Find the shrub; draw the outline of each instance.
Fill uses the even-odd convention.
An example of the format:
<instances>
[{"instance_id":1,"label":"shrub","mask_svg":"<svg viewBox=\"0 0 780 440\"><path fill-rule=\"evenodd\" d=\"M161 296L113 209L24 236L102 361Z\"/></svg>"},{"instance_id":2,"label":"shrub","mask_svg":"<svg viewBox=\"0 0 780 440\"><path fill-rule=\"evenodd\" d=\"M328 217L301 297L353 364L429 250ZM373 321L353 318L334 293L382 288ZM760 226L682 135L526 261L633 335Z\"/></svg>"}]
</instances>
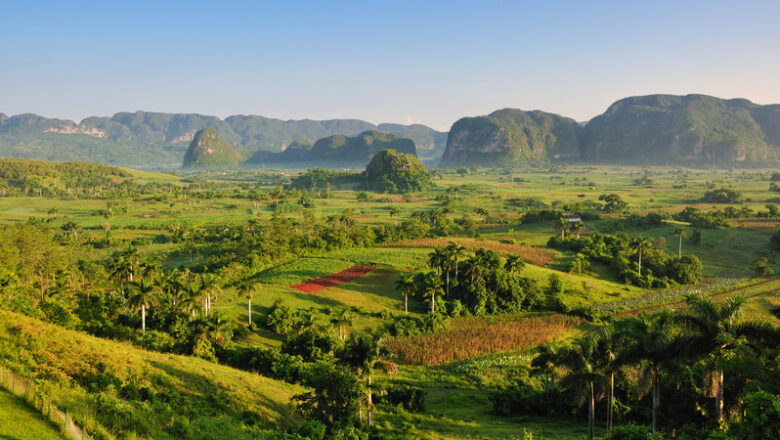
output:
<instances>
[{"instance_id":1,"label":"shrub","mask_svg":"<svg viewBox=\"0 0 780 440\"><path fill-rule=\"evenodd\" d=\"M385 395L377 396L377 402L390 405L401 405L405 410L418 412L424 410L424 403L425 391L420 388L404 385L399 385L388 388Z\"/></svg>"},{"instance_id":2,"label":"shrub","mask_svg":"<svg viewBox=\"0 0 780 440\"><path fill-rule=\"evenodd\" d=\"M652 434L650 426L630 424L629 425L615 426L610 434L607 438L607 440L662 440L663 436L660 434Z\"/></svg>"}]
</instances>

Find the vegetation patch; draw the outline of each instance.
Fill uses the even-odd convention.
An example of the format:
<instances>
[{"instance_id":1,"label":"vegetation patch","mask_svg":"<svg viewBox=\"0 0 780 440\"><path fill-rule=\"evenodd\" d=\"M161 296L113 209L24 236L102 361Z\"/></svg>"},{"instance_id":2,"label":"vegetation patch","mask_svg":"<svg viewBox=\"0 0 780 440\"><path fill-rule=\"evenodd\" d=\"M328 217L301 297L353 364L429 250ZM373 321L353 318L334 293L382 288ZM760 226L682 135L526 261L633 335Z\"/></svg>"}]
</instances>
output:
<instances>
[{"instance_id":1,"label":"vegetation patch","mask_svg":"<svg viewBox=\"0 0 780 440\"><path fill-rule=\"evenodd\" d=\"M439 334L396 337L389 341L390 348L406 363L431 365L496 352L516 350L549 342L562 335L581 324L581 319L557 314L515 320L489 321L481 318L473 317L454 320L449 329Z\"/></svg>"},{"instance_id":2,"label":"vegetation patch","mask_svg":"<svg viewBox=\"0 0 780 440\"><path fill-rule=\"evenodd\" d=\"M410 239L397 241L388 245L389 247L408 248L435 248L447 246L450 242L454 242L464 247L470 252L474 252L480 249L488 249L502 255L515 254L520 256L527 262L539 266L543 266L549 263L555 255L554 251L547 249L518 244L504 243L491 240L468 238L421 238L419 239Z\"/></svg>"},{"instance_id":3,"label":"vegetation patch","mask_svg":"<svg viewBox=\"0 0 780 440\"><path fill-rule=\"evenodd\" d=\"M340 285L361 277L375 269L371 266L352 266L352 267L331 275L314 279L306 282L290 285L289 287L293 288L305 293L309 293Z\"/></svg>"}]
</instances>

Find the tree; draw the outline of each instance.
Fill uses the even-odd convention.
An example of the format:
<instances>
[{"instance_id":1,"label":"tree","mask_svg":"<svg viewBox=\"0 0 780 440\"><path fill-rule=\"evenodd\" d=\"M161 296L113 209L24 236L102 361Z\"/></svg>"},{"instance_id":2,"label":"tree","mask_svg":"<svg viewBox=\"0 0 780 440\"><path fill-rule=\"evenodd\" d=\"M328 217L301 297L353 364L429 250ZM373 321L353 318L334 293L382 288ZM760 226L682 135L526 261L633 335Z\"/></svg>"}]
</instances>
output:
<instances>
[{"instance_id":1,"label":"tree","mask_svg":"<svg viewBox=\"0 0 780 440\"><path fill-rule=\"evenodd\" d=\"M660 405L660 369L674 360L678 354L673 349L674 340L673 325L673 316L667 312L663 312L649 316L643 312L636 317L621 322L619 327L624 349L620 356L621 363L643 363L647 366L642 369L644 377L652 379L652 433L657 433L657 416Z\"/></svg>"},{"instance_id":2,"label":"tree","mask_svg":"<svg viewBox=\"0 0 780 440\"><path fill-rule=\"evenodd\" d=\"M638 274L641 278L642 272L642 253L646 252L650 249L651 245L649 241L641 236L632 239L630 242L631 249L637 252L638 256Z\"/></svg>"},{"instance_id":3,"label":"tree","mask_svg":"<svg viewBox=\"0 0 780 440\"><path fill-rule=\"evenodd\" d=\"M572 234L576 234L576 238L580 239L580 233L585 229L585 225L580 221L570 222L569 228Z\"/></svg>"},{"instance_id":4,"label":"tree","mask_svg":"<svg viewBox=\"0 0 780 440\"><path fill-rule=\"evenodd\" d=\"M768 333L766 324L750 322L736 323L743 310L746 300L741 297L731 297L723 305L716 305L710 299L697 295L690 295L685 299L689 309L676 317L677 321L686 332L680 338L681 347L685 348L687 354L697 357L704 357L709 367L714 389L710 390L716 402L716 409L717 419L721 424L724 420L724 380L723 361L734 356L737 348L749 340L759 340Z\"/></svg>"},{"instance_id":5,"label":"tree","mask_svg":"<svg viewBox=\"0 0 780 440\"><path fill-rule=\"evenodd\" d=\"M520 256L515 254L509 254L504 265L504 269L514 274L519 274L524 269L525 265L524 259Z\"/></svg>"},{"instance_id":6,"label":"tree","mask_svg":"<svg viewBox=\"0 0 780 440\"><path fill-rule=\"evenodd\" d=\"M347 333L346 328L352 325L353 321L352 315L348 307L341 307L336 309L331 318L330 322L339 329L339 340L345 340Z\"/></svg>"},{"instance_id":7,"label":"tree","mask_svg":"<svg viewBox=\"0 0 780 440\"><path fill-rule=\"evenodd\" d=\"M560 347L551 342L537 347L536 352L536 356L532 359L531 365L537 373L543 376L542 381L545 393L548 394L554 389L556 382L556 368L560 354Z\"/></svg>"},{"instance_id":8,"label":"tree","mask_svg":"<svg viewBox=\"0 0 780 440\"><path fill-rule=\"evenodd\" d=\"M408 297L411 293L413 296L417 289L417 285L413 274L408 274L406 275L401 275L396 282L396 287L404 297L404 308L405 314L408 314Z\"/></svg>"},{"instance_id":9,"label":"tree","mask_svg":"<svg viewBox=\"0 0 780 440\"><path fill-rule=\"evenodd\" d=\"M142 279L138 282L131 283L131 288L133 293L128 300L129 305L134 309L140 309L141 313L142 333L142 338L145 338L146 322L146 310L150 305L156 301L159 290L158 286L151 279Z\"/></svg>"},{"instance_id":10,"label":"tree","mask_svg":"<svg viewBox=\"0 0 780 440\"><path fill-rule=\"evenodd\" d=\"M598 347L594 338L580 338L575 340L572 344L562 349L557 358L557 363L566 370L563 378L564 384L582 388L588 399L588 414L589 440L593 440L595 424L595 384L602 378L602 374L598 369Z\"/></svg>"},{"instance_id":11,"label":"tree","mask_svg":"<svg viewBox=\"0 0 780 440\"><path fill-rule=\"evenodd\" d=\"M445 292L442 288L442 282L438 274L434 272L420 273L418 280L422 288L422 296L425 298L429 297L431 301L431 315L435 314L435 300L436 294L442 294Z\"/></svg>"},{"instance_id":12,"label":"tree","mask_svg":"<svg viewBox=\"0 0 780 440\"><path fill-rule=\"evenodd\" d=\"M555 225L558 230L560 230L561 234L561 241L565 240L565 233L567 229L569 224L568 220L565 216L561 216L556 220Z\"/></svg>"},{"instance_id":13,"label":"tree","mask_svg":"<svg viewBox=\"0 0 780 440\"><path fill-rule=\"evenodd\" d=\"M612 193L607 195L601 195L598 200L606 202L602 208L604 210L602 211L612 214L624 211L627 206L627 203L621 199L621 197L617 194Z\"/></svg>"},{"instance_id":14,"label":"tree","mask_svg":"<svg viewBox=\"0 0 780 440\"><path fill-rule=\"evenodd\" d=\"M449 275L450 271L453 266L453 258L447 250L442 248L436 248L429 256L429 265L437 270L437 273L446 275L446 293L449 293Z\"/></svg>"},{"instance_id":15,"label":"tree","mask_svg":"<svg viewBox=\"0 0 780 440\"><path fill-rule=\"evenodd\" d=\"M453 259L454 265L454 274L456 281L458 280L459 262L460 257L465 256L466 248L458 243L451 241L447 246L447 250L448 250Z\"/></svg>"},{"instance_id":16,"label":"tree","mask_svg":"<svg viewBox=\"0 0 780 440\"><path fill-rule=\"evenodd\" d=\"M682 256L682 252L681 254L682 246L682 240L687 234L686 230L683 226L678 226L675 230L674 235L678 237L679 238L678 251L678 259L683 257Z\"/></svg>"},{"instance_id":17,"label":"tree","mask_svg":"<svg viewBox=\"0 0 780 440\"><path fill-rule=\"evenodd\" d=\"M212 297L216 300L219 294L223 292L220 286L220 279L218 275L211 273L201 274L201 290L200 294L204 300L204 312L207 317L211 309Z\"/></svg>"},{"instance_id":18,"label":"tree","mask_svg":"<svg viewBox=\"0 0 780 440\"><path fill-rule=\"evenodd\" d=\"M360 334L353 334L337 355L339 362L345 365L358 375L356 376L366 378L367 394L367 422L368 426L372 426L373 402L373 391L372 387L371 376L373 369L379 367L391 373L397 372L397 367L388 361L390 354L389 350L385 346L383 336L376 334L362 333Z\"/></svg>"},{"instance_id":19,"label":"tree","mask_svg":"<svg viewBox=\"0 0 780 440\"><path fill-rule=\"evenodd\" d=\"M361 397L365 394L365 390L357 378L342 367L326 362L319 362L307 371L306 383L313 390L293 396L298 409L306 418L320 421L330 426L351 424L359 410Z\"/></svg>"},{"instance_id":20,"label":"tree","mask_svg":"<svg viewBox=\"0 0 780 440\"><path fill-rule=\"evenodd\" d=\"M618 349L621 345L614 330L613 326L605 324L599 327L593 336L596 347L596 361L598 370L607 376L607 403L606 426L608 435L611 432L613 424L614 404L614 377L616 372L620 365L617 355Z\"/></svg>"},{"instance_id":21,"label":"tree","mask_svg":"<svg viewBox=\"0 0 780 440\"><path fill-rule=\"evenodd\" d=\"M400 210L396 207L395 206L391 206L388 212L391 218L393 218L393 222L395 226L396 223L396 217L400 214Z\"/></svg>"},{"instance_id":22,"label":"tree","mask_svg":"<svg viewBox=\"0 0 780 440\"><path fill-rule=\"evenodd\" d=\"M247 298L248 302L247 308L248 314L248 325L251 326L253 325L252 318L252 300L254 292L262 286L258 283L255 283L248 281L245 282L240 284L237 289L240 296Z\"/></svg>"},{"instance_id":23,"label":"tree","mask_svg":"<svg viewBox=\"0 0 780 440\"><path fill-rule=\"evenodd\" d=\"M765 257L760 257L754 261L751 265L751 270L759 277L769 277L773 275L774 271L768 264L768 259Z\"/></svg>"}]
</instances>

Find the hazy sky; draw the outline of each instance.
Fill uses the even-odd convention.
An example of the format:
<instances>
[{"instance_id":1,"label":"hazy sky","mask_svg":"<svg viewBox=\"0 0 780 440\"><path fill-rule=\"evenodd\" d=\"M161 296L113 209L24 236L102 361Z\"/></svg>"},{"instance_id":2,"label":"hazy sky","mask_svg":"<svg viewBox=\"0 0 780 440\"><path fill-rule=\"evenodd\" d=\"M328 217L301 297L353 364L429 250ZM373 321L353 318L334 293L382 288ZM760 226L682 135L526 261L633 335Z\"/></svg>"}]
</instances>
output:
<instances>
[{"instance_id":1,"label":"hazy sky","mask_svg":"<svg viewBox=\"0 0 780 440\"><path fill-rule=\"evenodd\" d=\"M11 114L26 112L77 120L90 115L110 115L119 111L195 112L223 117L232 114L257 114L285 119L359 118L374 122L422 123L445 130L459 117L488 113L499 108L543 109L584 121L602 112L617 98L652 93L703 93L723 97L745 97L759 103L780 103L780 1L487 1L294 1L196 2L151 1L48 2L0 0L0 112Z\"/></svg>"}]
</instances>

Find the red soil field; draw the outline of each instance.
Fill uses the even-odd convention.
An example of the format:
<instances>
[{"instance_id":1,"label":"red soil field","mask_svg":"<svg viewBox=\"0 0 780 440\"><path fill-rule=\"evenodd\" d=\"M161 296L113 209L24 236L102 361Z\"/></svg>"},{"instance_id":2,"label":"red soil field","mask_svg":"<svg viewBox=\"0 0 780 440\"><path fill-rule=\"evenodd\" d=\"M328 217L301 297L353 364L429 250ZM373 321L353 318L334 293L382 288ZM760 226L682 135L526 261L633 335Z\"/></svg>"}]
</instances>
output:
<instances>
[{"instance_id":1,"label":"red soil field","mask_svg":"<svg viewBox=\"0 0 780 440\"><path fill-rule=\"evenodd\" d=\"M288 286L304 293L310 293L331 287L340 285L361 277L374 270L374 266L357 266L353 266L337 273L296 284Z\"/></svg>"}]
</instances>

